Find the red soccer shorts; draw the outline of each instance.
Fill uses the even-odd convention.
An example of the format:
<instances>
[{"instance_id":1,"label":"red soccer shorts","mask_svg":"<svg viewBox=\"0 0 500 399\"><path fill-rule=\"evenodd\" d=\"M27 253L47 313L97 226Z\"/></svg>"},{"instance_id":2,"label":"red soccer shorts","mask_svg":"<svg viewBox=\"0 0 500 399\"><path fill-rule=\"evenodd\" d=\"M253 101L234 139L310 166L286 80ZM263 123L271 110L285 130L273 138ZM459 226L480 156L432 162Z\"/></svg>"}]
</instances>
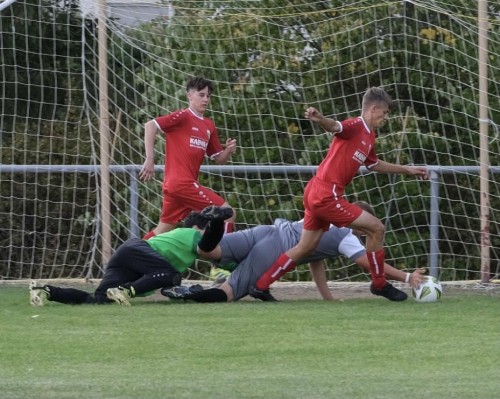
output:
<instances>
[{"instance_id":1,"label":"red soccer shorts","mask_svg":"<svg viewBox=\"0 0 500 399\"><path fill-rule=\"evenodd\" d=\"M304 205L305 209L304 222L304 229L309 230L320 230L327 231L332 224L338 227L345 227L350 225L362 214L363 210L357 206L344 199L343 194L343 188L338 187L334 184L322 181L314 177L308 184L304 193Z\"/></svg>"},{"instance_id":2,"label":"red soccer shorts","mask_svg":"<svg viewBox=\"0 0 500 399\"><path fill-rule=\"evenodd\" d=\"M163 191L163 202L160 220L163 223L175 224L182 220L192 211L201 211L206 207L211 205L220 206L225 203L225 200L213 191L201 185L197 182L195 182L177 187L176 192L170 192L164 188Z\"/></svg>"}]
</instances>

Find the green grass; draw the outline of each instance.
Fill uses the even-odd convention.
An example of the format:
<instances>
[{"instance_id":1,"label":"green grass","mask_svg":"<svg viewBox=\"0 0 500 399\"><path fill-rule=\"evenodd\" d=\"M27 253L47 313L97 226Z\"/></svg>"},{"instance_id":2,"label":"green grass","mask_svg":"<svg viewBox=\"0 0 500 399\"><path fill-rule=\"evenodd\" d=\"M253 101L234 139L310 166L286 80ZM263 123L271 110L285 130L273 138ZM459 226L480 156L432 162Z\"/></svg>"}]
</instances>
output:
<instances>
[{"instance_id":1,"label":"green grass","mask_svg":"<svg viewBox=\"0 0 500 399\"><path fill-rule=\"evenodd\" d=\"M399 399L428 398L500 398L499 296L465 293L459 296L446 296L438 303L418 304L410 299L403 303L392 303L380 298L331 303L319 301L293 301L274 303L243 302L235 304L206 304L135 301L132 307L106 306L70 306L51 303L42 308L34 308L28 305L26 288L0 287L0 398L65 398L198 398L202 399L285 398Z\"/></svg>"}]
</instances>

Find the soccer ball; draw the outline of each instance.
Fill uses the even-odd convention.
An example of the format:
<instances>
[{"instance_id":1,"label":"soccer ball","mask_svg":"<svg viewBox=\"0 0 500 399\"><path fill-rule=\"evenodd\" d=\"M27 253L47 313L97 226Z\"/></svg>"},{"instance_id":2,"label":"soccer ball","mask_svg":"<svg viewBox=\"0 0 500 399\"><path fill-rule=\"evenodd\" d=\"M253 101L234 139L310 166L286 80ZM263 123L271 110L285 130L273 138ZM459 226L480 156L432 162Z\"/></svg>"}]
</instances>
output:
<instances>
[{"instance_id":1,"label":"soccer ball","mask_svg":"<svg viewBox=\"0 0 500 399\"><path fill-rule=\"evenodd\" d=\"M443 291L441 283L434 277L428 276L426 281L413 288L412 289L412 294L414 298L417 302L434 302L440 299Z\"/></svg>"}]
</instances>

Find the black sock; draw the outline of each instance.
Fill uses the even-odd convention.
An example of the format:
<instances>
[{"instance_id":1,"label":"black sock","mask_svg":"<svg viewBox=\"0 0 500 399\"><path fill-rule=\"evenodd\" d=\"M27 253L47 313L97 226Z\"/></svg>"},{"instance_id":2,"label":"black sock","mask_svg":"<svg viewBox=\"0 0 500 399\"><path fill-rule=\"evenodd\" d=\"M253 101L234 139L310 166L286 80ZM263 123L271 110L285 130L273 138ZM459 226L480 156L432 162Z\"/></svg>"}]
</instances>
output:
<instances>
[{"instance_id":1,"label":"black sock","mask_svg":"<svg viewBox=\"0 0 500 399\"><path fill-rule=\"evenodd\" d=\"M205 252L210 252L216 248L222 238L224 234L224 220L211 220L206 226L202 237L198 244L199 249Z\"/></svg>"},{"instance_id":2,"label":"black sock","mask_svg":"<svg viewBox=\"0 0 500 399\"><path fill-rule=\"evenodd\" d=\"M227 302L227 294L223 290L216 288L211 288L202 291L196 292L185 297L185 299L193 300L197 302L203 302L207 303L212 302Z\"/></svg>"},{"instance_id":3,"label":"black sock","mask_svg":"<svg viewBox=\"0 0 500 399\"><path fill-rule=\"evenodd\" d=\"M121 287L129 289L133 288L132 292L134 296L142 294L159 289L165 287L170 287L181 284L181 274L174 272L176 273L168 271L164 272L159 272L145 275L137 280L131 283L122 284Z\"/></svg>"},{"instance_id":4,"label":"black sock","mask_svg":"<svg viewBox=\"0 0 500 399\"><path fill-rule=\"evenodd\" d=\"M50 285L44 285L44 289L48 294L48 300L67 304L77 304L98 303L92 294L88 292L82 290L71 288L63 288Z\"/></svg>"}]
</instances>

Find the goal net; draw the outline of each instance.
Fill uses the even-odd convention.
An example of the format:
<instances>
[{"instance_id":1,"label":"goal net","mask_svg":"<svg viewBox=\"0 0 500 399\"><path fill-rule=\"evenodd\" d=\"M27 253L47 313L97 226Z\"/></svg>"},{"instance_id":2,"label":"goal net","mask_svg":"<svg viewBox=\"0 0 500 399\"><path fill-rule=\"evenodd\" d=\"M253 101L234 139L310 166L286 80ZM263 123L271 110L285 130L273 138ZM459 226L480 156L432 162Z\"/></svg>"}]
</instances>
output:
<instances>
[{"instance_id":1,"label":"goal net","mask_svg":"<svg viewBox=\"0 0 500 399\"><path fill-rule=\"evenodd\" d=\"M141 236L157 224L161 207L161 186L164 155L162 139L157 139L156 163L158 171L153 182L141 183L137 176L144 160L144 123L153 118L187 106L184 85L189 76L202 75L214 81L215 89L207 116L215 121L222 141L230 137L238 140L238 151L225 169L206 161L200 181L222 195L237 210L237 229L272 223L278 216L298 221L303 215L302 196L305 186L326 153L332 137L303 118L305 108L313 105L326 115L341 119L360 115L362 94L371 86L383 86L396 101L388 123L379 132L376 148L381 159L392 162L428 165L432 179L424 182L408 177L361 172L347 191L347 199L368 201L386 227L387 261L404 270L433 265L443 280L479 279L481 262L481 222L481 197L486 195L490 200L489 231L492 279L500 272L498 212L500 208L499 160L500 82L500 4L492 1L488 4L487 81L489 105L487 121L479 118L480 90L477 0L394 1L169 1L106 1L107 31L99 32L97 1L20 0L0 5L1 53L0 179L0 279L83 277L99 277L102 271L101 164L100 142L99 79L103 73L107 79L109 118L111 233L113 249L132 236ZM481 193L480 163L480 123L488 123L489 194ZM337 280L365 280L369 277L345 260L328 261L329 278ZM99 37L105 35L107 71L99 71ZM310 279L303 266L286 277L293 280ZM207 268L202 264L192 269L192 278L206 275Z\"/></svg>"}]
</instances>

